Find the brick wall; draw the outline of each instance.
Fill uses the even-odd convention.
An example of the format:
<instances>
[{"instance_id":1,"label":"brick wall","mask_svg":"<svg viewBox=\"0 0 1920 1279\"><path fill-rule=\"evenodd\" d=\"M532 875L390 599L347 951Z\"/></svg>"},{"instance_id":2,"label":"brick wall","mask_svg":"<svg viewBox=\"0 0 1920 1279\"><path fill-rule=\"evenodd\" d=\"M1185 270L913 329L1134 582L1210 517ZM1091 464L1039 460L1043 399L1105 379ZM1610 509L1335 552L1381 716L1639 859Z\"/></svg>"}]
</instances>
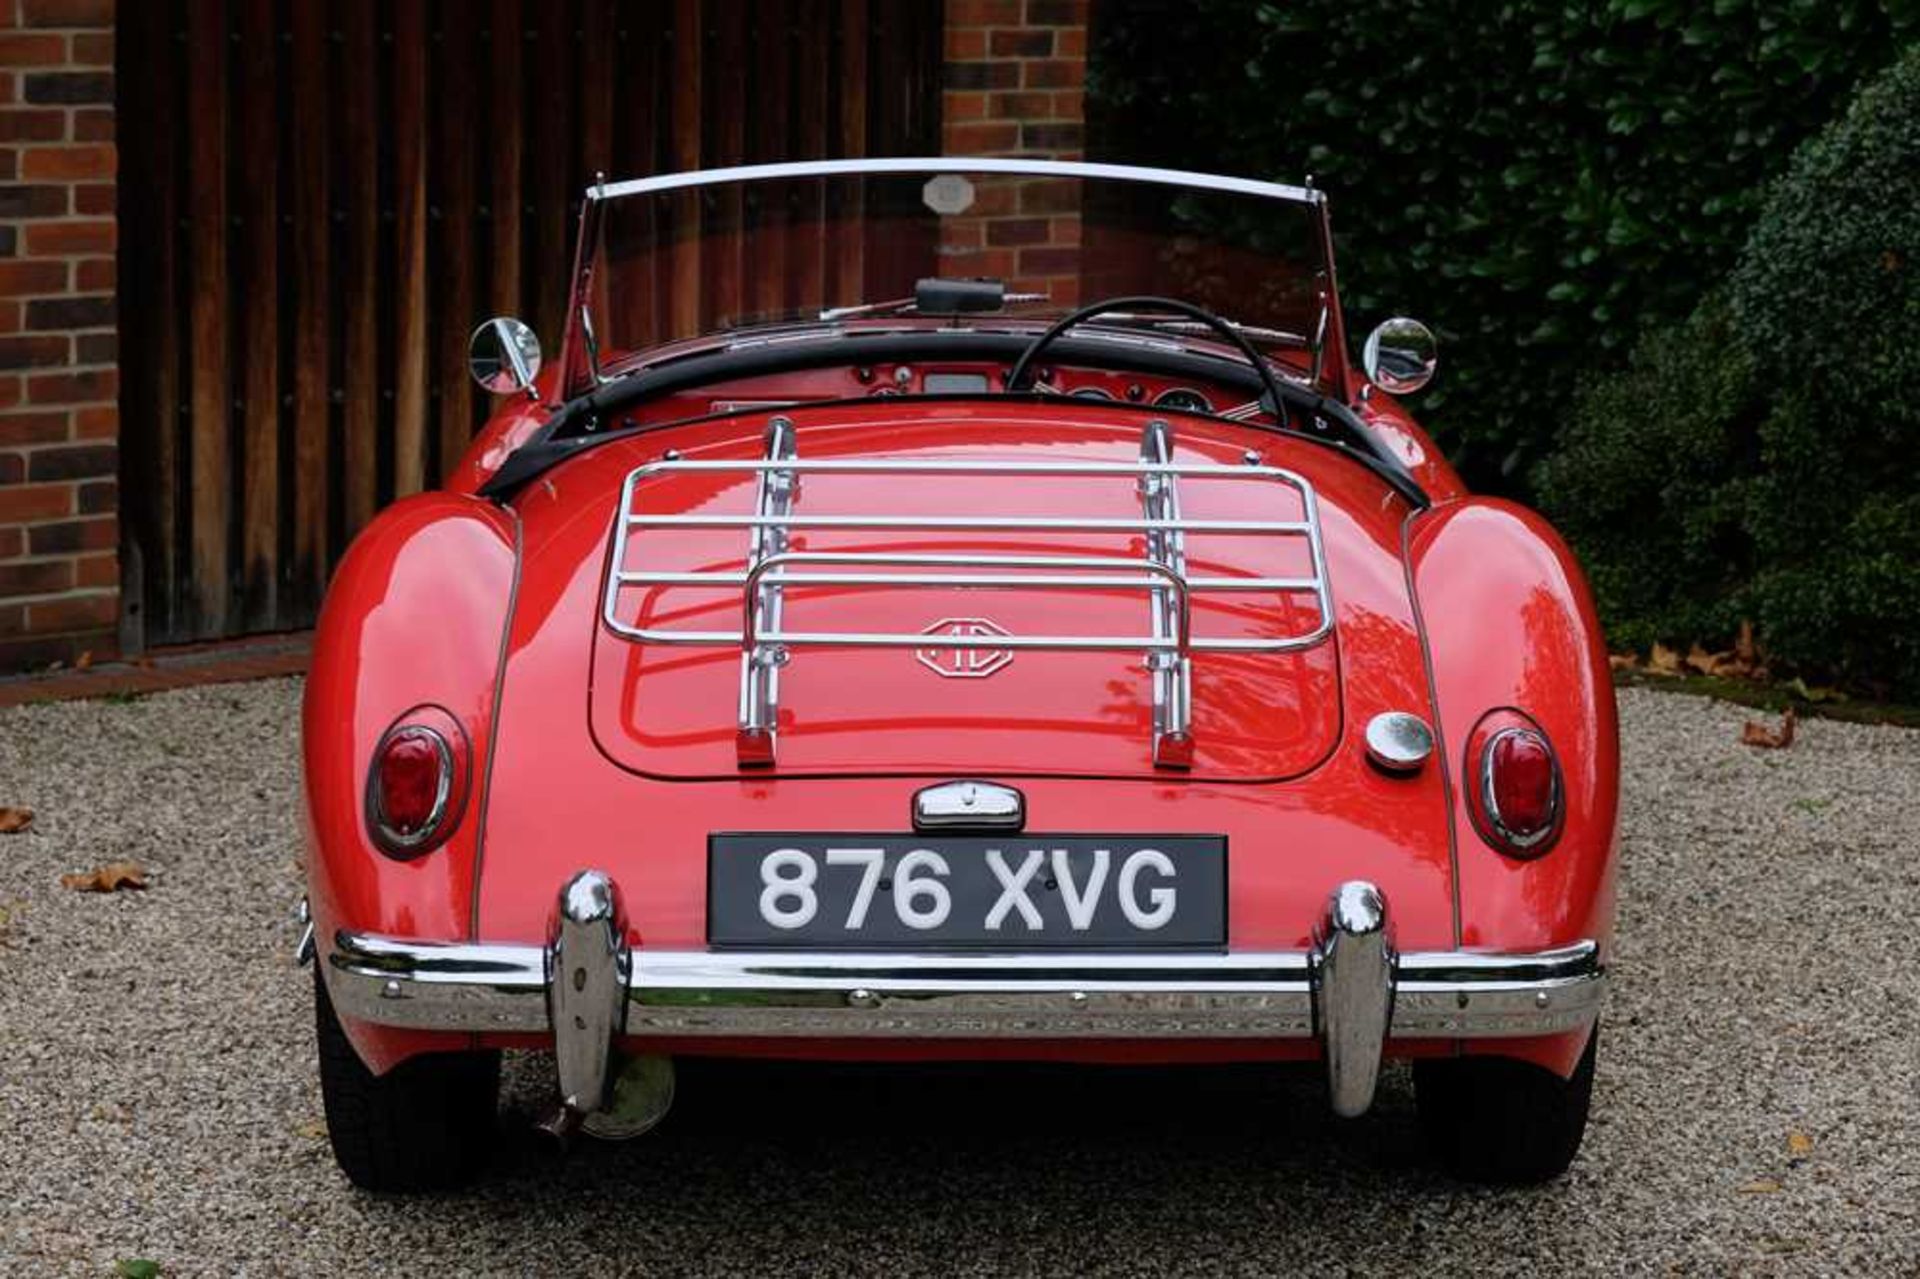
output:
<instances>
[{"instance_id":1,"label":"brick wall","mask_svg":"<svg viewBox=\"0 0 1920 1279\"><path fill-rule=\"evenodd\" d=\"M944 152L951 155L1010 156L1080 159L1084 153L1084 102L1088 0L947 0L942 128ZM1043 292L1067 306L1078 302L1077 262L1081 228L1076 185L1053 180L978 181L974 202L964 214L943 218L941 230L942 273L953 277L988 276L1005 280L1011 290Z\"/></svg>"},{"instance_id":2,"label":"brick wall","mask_svg":"<svg viewBox=\"0 0 1920 1279\"><path fill-rule=\"evenodd\" d=\"M116 236L113 89L113 0L0 0L0 673L113 653L119 613L117 344L114 301Z\"/></svg>"}]
</instances>

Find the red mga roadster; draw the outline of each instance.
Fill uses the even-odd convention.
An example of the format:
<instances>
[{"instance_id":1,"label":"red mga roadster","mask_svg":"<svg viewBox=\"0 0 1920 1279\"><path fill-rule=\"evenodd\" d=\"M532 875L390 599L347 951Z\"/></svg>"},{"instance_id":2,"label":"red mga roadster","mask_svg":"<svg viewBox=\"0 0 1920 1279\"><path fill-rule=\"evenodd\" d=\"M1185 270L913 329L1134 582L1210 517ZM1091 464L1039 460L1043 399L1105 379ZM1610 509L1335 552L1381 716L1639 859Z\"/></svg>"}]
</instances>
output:
<instances>
[{"instance_id":1,"label":"red mga roadster","mask_svg":"<svg viewBox=\"0 0 1920 1279\"><path fill-rule=\"evenodd\" d=\"M556 359L515 319L492 319L475 333L473 371L500 406L443 490L399 500L362 533L341 564L320 620L304 711L308 881L322 1087L335 1156L356 1184L399 1190L471 1176L493 1135L502 1049L550 1049L558 1082L551 1131L633 1137L666 1113L676 1055L1138 1063L1316 1060L1339 1115L1368 1110L1384 1057L1411 1059L1420 1120L1437 1157L1466 1177L1543 1180L1567 1167L1586 1127L1613 912L1618 770L1615 706L1590 595L1564 543L1532 512L1471 493L1392 396L1420 389L1435 369L1432 334L1392 318L1352 351L1336 291L1325 196L1307 188L1162 170L1032 160L892 159L773 165L597 184L588 190Z\"/></svg>"}]
</instances>

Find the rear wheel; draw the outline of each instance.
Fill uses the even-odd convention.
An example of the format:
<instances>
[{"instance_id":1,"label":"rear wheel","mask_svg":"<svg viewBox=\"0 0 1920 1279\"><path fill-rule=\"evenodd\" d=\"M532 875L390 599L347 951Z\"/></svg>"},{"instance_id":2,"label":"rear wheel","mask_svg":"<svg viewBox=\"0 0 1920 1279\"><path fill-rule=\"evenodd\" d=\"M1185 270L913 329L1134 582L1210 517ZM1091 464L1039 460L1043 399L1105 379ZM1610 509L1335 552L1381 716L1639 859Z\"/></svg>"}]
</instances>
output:
<instances>
[{"instance_id":1,"label":"rear wheel","mask_svg":"<svg viewBox=\"0 0 1920 1279\"><path fill-rule=\"evenodd\" d=\"M338 1165L356 1185L375 1191L415 1191L454 1186L470 1180L484 1164L495 1124L501 1057L497 1051L435 1053L412 1058L377 1077L362 1062L344 1033L316 964L315 981L316 1030L323 1101L332 1148Z\"/></svg>"},{"instance_id":2,"label":"rear wheel","mask_svg":"<svg viewBox=\"0 0 1920 1279\"><path fill-rule=\"evenodd\" d=\"M1598 1028L1596 1024L1574 1073L1566 1080L1532 1063L1493 1057L1468 1057L1417 1061L1414 1066L1417 1112L1430 1151L1456 1175L1481 1182L1536 1183L1553 1179L1565 1171L1577 1154L1588 1119L1596 1059Z\"/></svg>"}]
</instances>

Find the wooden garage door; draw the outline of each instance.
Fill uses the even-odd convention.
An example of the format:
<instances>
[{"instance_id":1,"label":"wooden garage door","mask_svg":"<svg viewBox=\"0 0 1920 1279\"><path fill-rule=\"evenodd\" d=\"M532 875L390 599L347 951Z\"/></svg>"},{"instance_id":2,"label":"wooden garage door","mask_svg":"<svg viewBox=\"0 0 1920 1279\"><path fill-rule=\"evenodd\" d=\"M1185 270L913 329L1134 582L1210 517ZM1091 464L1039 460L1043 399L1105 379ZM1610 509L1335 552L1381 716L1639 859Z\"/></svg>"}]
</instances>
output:
<instances>
[{"instance_id":1,"label":"wooden garage door","mask_svg":"<svg viewBox=\"0 0 1920 1279\"><path fill-rule=\"evenodd\" d=\"M486 314L520 314L555 346L581 191L597 169L615 178L730 163L840 155L929 154L937 151L941 9L936 0L491 0L122 0L119 19L123 479L132 629L147 645L300 627L313 621L328 573L354 532L386 501L431 485L459 454L487 407L464 373L467 333Z\"/></svg>"}]
</instances>

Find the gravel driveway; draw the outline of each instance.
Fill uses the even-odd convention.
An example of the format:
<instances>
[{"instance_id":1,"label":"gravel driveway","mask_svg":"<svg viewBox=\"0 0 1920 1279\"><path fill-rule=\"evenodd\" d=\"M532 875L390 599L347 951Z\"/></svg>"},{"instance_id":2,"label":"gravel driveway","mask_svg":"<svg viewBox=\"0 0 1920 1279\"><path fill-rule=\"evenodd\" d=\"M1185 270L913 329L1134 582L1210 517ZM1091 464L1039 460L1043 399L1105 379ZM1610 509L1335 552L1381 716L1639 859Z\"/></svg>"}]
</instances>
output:
<instances>
[{"instance_id":1,"label":"gravel driveway","mask_svg":"<svg viewBox=\"0 0 1920 1279\"><path fill-rule=\"evenodd\" d=\"M550 1157L511 1114L497 1165L483 1187L459 1196L396 1202L354 1192L327 1153L315 1076L308 974L289 964L298 894L297 681L0 711L0 800L38 811L30 832L0 838L0 1273L109 1274L117 1258L155 1258L168 1274L788 1271L1603 1271L1920 1273L1920 975L1911 934L1920 922L1920 733L1814 721L1785 752L1738 746L1743 710L1637 689L1622 693L1628 789L1618 959L1587 1146L1566 1180L1538 1191L1492 1192L1454 1185L1421 1165L1406 1074L1390 1072L1373 1114L1353 1123L1327 1117L1313 1072L1239 1069L1066 1072L1011 1067L880 1071L763 1065L687 1068L676 1114L649 1140ZM124 857L151 867L150 890L93 896L60 888L59 876ZM523 1116L542 1098L542 1061L510 1063L510 1106Z\"/></svg>"}]
</instances>

